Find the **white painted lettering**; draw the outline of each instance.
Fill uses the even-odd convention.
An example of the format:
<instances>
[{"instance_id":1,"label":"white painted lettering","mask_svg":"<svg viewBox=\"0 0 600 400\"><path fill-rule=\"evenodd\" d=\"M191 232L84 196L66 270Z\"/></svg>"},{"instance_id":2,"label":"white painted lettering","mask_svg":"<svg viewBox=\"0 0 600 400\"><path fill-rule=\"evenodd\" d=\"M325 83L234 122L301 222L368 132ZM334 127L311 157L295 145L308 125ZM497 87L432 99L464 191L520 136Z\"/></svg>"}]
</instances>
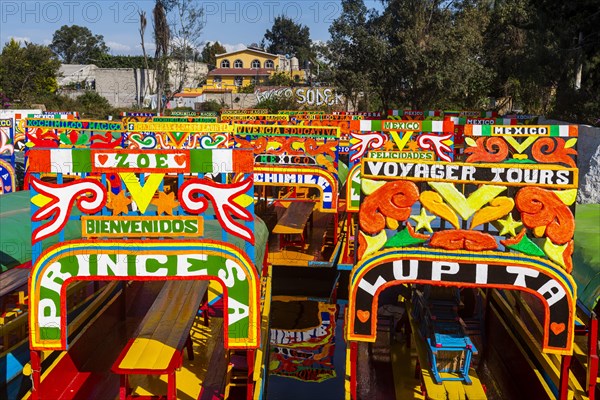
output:
<instances>
[{"instance_id":1,"label":"white painted lettering","mask_svg":"<svg viewBox=\"0 0 600 400\"><path fill-rule=\"evenodd\" d=\"M547 282L538 289L538 293L545 297L549 307L550 307L563 298L566 294L562 287L556 280L550 280ZM545 296L549 293L549 297Z\"/></svg>"},{"instance_id":2,"label":"white painted lettering","mask_svg":"<svg viewBox=\"0 0 600 400\"><path fill-rule=\"evenodd\" d=\"M404 261L408 260L397 260L393 262L393 274L395 279L400 280L412 280L417 279L418 273L418 260L409 260L409 269L408 274L405 274Z\"/></svg>"},{"instance_id":3,"label":"white painted lettering","mask_svg":"<svg viewBox=\"0 0 600 400\"><path fill-rule=\"evenodd\" d=\"M458 263L446 262L432 262L432 271L431 275L433 281L442 281L442 274L450 274L454 275L458 272L460 268Z\"/></svg>"},{"instance_id":4,"label":"white painted lettering","mask_svg":"<svg viewBox=\"0 0 600 400\"><path fill-rule=\"evenodd\" d=\"M527 287L526 281L525 277L527 276L535 278L539 275L539 271L533 270L529 268L513 266L507 266L506 271L511 274L517 274L514 284L514 286Z\"/></svg>"},{"instance_id":5,"label":"white painted lettering","mask_svg":"<svg viewBox=\"0 0 600 400\"><path fill-rule=\"evenodd\" d=\"M371 284L364 279L364 278L359 281L358 287L362 289L368 293L372 296L375 296L375 294L378 288L387 282L383 277L379 276L376 281L375 284Z\"/></svg>"}]
</instances>

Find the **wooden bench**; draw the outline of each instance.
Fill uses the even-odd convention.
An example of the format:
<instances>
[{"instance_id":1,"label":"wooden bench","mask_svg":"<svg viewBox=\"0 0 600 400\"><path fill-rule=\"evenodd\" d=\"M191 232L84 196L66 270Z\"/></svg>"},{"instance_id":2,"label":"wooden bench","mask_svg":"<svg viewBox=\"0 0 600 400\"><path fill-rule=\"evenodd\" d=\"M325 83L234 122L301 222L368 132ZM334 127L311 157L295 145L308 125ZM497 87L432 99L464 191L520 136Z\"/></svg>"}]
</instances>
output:
<instances>
[{"instance_id":1,"label":"wooden bench","mask_svg":"<svg viewBox=\"0 0 600 400\"><path fill-rule=\"evenodd\" d=\"M272 232L280 235L280 249L291 245L297 245L304 247L305 244L306 228L313 211L315 203L302 201L293 201L289 206L279 220ZM300 235L300 240L288 240L285 238L289 235Z\"/></svg>"},{"instance_id":2,"label":"wooden bench","mask_svg":"<svg viewBox=\"0 0 600 400\"><path fill-rule=\"evenodd\" d=\"M176 399L177 392L176 385L176 370L182 366L183 358L183 349L187 343L188 358L193 359L193 354L190 336L190 330L207 291L209 281L167 281L133 336L129 341L113 365L112 372L121 375L120 394L120 399L132 399L128 382L128 376L137 374L150 375L168 375L167 392L167 399Z\"/></svg>"},{"instance_id":3,"label":"wooden bench","mask_svg":"<svg viewBox=\"0 0 600 400\"><path fill-rule=\"evenodd\" d=\"M24 312L27 305L27 299L26 290L30 269L28 268L13 268L0 274L0 326L15 318L19 315Z\"/></svg>"}]
</instances>

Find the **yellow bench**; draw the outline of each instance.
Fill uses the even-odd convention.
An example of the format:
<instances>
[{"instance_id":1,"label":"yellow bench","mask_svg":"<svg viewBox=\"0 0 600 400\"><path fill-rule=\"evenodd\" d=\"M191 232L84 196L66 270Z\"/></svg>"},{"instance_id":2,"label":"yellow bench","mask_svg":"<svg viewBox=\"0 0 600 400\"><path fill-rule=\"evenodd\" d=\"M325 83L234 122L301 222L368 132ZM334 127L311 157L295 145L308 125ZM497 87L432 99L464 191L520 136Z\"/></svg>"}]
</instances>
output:
<instances>
[{"instance_id":1,"label":"yellow bench","mask_svg":"<svg viewBox=\"0 0 600 400\"><path fill-rule=\"evenodd\" d=\"M280 237L280 249L291 245L298 245L304 248L305 242L306 226L313 211L315 203L311 202L297 201L293 201L286 210L271 233L282 235ZM300 235L300 240L288 240L284 239L289 235Z\"/></svg>"},{"instance_id":2,"label":"yellow bench","mask_svg":"<svg viewBox=\"0 0 600 400\"><path fill-rule=\"evenodd\" d=\"M189 358L193 360L193 355L189 333L208 288L208 281L167 281L135 333L117 359L113 365L112 372L121 375L120 399L132 399L128 385L128 376L136 374L153 375L168 375L168 382L167 399L176 399L176 386L175 375L176 369L181 367L183 359L183 348L187 345Z\"/></svg>"}]
</instances>

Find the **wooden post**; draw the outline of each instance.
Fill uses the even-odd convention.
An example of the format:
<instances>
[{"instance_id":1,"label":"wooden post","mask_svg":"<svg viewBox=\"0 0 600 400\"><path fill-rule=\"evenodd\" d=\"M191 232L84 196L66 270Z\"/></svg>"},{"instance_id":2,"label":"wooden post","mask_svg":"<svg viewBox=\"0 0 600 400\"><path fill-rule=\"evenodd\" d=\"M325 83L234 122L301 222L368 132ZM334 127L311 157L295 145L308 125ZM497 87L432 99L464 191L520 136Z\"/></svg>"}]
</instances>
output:
<instances>
[{"instance_id":1,"label":"wooden post","mask_svg":"<svg viewBox=\"0 0 600 400\"><path fill-rule=\"evenodd\" d=\"M248 350L247 353L248 379L247 382L247 393L246 400L253 400L254 388L254 382L253 378L254 372L255 350Z\"/></svg>"},{"instance_id":2,"label":"wooden post","mask_svg":"<svg viewBox=\"0 0 600 400\"><path fill-rule=\"evenodd\" d=\"M349 253L352 228L351 223L352 225L352 214L349 212L347 212L346 233L346 239L344 251L344 255L342 259L342 263L344 263L344 264L349 262Z\"/></svg>"},{"instance_id":3,"label":"wooden post","mask_svg":"<svg viewBox=\"0 0 600 400\"><path fill-rule=\"evenodd\" d=\"M598 349L597 345L598 341L598 320L595 314L593 312L590 318L590 325L588 335L588 369L586 386L588 389L588 396L589 400L595 400L595 393L599 364Z\"/></svg>"},{"instance_id":4,"label":"wooden post","mask_svg":"<svg viewBox=\"0 0 600 400\"><path fill-rule=\"evenodd\" d=\"M483 327L482 338L484 339L483 348L480 356L482 360L486 358L489 350L487 344L484 340L487 340L486 332L488 332L490 324L489 319L490 307L489 307L491 299L493 289L486 288L481 290L485 292L485 300L483 306Z\"/></svg>"},{"instance_id":5,"label":"wooden post","mask_svg":"<svg viewBox=\"0 0 600 400\"><path fill-rule=\"evenodd\" d=\"M34 350L30 350L30 360L32 371L32 387L30 400L40 400L41 371L41 352Z\"/></svg>"},{"instance_id":6,"label":"wooden post","mask_svg":"<svg viewBox=\"0 0 600 400\"><path fill-rule=\"evenodd\" d=\"M560 376L559 385L559 393L558 400L567 400L568 398L569 375L572 356L566 355L562 357Z\"/></svg>"},{"instance_id":7,"label":"wooden post","mask_svg":"<svg viewBox=\"0 0 600 400\"><path fill-rule=\"evenodd\" d=\"M177 398L176 374L176 370L173 370L168 376L168 385L167 396L168 400L176 400Z\"/></svg>"},{"instance_id":8,"label":"wooden post","mask_svg":"<svg viewBox=\"0 0 600 400\"><path fill-rule=\"evenodd\" d=\"M334 243L338 242L337 241L338 236L339 220L339 216L337 212L334 215Z\"/></svg>"},{"instance_id":9,"label":"wooden post","mask_svg":"<svg viewBox=\"0 0 600 400\"><path fill-rule=\"evenodd\" d=\"M120 377L119 400L126 400L128 395L128 375L123 373Z\"/></svg>"},{"instance_id":10,"label":"wooden post","mask_svg":"<svg viewBox=\"0 0 600 400\"><path fill-rule=\"evenodd\" d=\"M352 400L356 400L357 396L357 361L358 347L358 343L353 340L350 344L350 397Z\"/></svg>"}]
</instances>

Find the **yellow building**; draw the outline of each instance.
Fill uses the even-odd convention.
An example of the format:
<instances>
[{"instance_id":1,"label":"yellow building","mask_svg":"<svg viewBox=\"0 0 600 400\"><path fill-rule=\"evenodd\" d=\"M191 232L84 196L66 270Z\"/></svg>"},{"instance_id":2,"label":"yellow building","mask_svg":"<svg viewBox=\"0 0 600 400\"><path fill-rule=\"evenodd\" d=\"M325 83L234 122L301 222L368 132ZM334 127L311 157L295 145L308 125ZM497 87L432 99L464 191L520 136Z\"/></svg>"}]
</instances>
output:
<instances>
[{"instance_id":1,"label":"yellow building","mask_svg":"<svg viewBox=\"0 0 600 400\"><path fill-rule=\"evenodd\" d=\"M245 49L216 55L216 68L208 73L206 83L202 89L203 93L231 92L236 93L244 86L265 84L272 74L277 73L289 74L289 76L297 82L304 82L306 78L305 71L299 69L298 59L294 57L288 58L286 56L268 53L260 49L250 47Z\"/></svg>"}]
</instances>

